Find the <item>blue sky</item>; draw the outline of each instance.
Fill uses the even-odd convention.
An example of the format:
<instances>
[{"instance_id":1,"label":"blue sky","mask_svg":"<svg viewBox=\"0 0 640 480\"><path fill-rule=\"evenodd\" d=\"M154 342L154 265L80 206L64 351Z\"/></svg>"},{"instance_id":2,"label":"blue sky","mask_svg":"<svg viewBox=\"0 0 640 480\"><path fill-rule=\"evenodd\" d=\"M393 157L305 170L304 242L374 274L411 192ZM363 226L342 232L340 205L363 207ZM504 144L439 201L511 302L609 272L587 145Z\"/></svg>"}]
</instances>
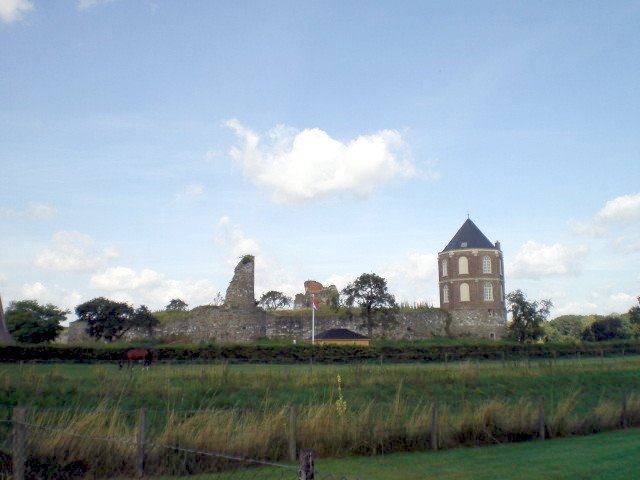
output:
<instances>
[{"instance_id":1,"label":"blue sky","mask_svg":"<svg viewBox=\"0 0 640 480\"><path fill-rule=\"evenodd\" d=\"M0 292L4 302L30 298L71 308L98 295L161 309L171 298L182 298L192 306L209 303L219 290L223 295L239 257L248 252L257 255L256 294L275 289L294 295L308 278L343 287L364 271L387 277L390 289L401 301L438 303L436 257L468 216L492 240L501 242L505 259L507 291L523 289L530 298L552 298L555 314L627 312L640 294L640 2L432 2L298 1L192 2L101 0L0 0Z\"/></svg>"}]
</instances>

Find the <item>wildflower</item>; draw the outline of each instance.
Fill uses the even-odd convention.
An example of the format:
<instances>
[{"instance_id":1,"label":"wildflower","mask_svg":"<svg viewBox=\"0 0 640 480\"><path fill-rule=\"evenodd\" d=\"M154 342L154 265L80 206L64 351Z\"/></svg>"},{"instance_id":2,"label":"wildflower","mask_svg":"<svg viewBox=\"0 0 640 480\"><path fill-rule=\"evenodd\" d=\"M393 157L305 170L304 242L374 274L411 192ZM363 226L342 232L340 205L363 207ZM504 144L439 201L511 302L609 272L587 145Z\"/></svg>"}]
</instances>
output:
<instances>
[{"instance_id":1,"label":"wildflower","mask_svg":"<svg viewBox=\"0 0 640 480\"><path fill-rule=\"evenodd\" d=\"M341 382L341 377L338 373L337 377L338 389L338 398L336 401L336 410L339 417L343 417L346 412L347 408L347 403L344 399L343 396Z\"/></svg>"}]
</instances>

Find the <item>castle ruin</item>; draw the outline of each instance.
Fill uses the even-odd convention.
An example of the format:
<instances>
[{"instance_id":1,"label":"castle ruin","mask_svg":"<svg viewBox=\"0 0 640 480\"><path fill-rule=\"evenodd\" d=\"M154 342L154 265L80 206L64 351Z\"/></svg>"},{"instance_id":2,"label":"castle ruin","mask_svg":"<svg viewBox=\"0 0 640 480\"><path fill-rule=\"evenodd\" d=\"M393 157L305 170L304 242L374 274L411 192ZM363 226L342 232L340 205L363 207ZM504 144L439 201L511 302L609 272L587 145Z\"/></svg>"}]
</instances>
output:
<instances>
[{"instance_id":1,"label":"castle ruin","mask_svg":"<svg viewBox=\"0 0 640 480\"><path fill-rule=\"evenodd\" d=\"M502 255L499 242L492 244L469 218L438 256L440 308L426 308L399 312L393 325L374 328L373 338L405 339L411 340L442 336L500 338L506 334L506 312L504 296L504 272ZM227 289L224 303L220 306L207 305L194 308L184 317L153 329L153 337L194 342L252 342L263 338L308 341L311 336L311 314L304 309L311 309L311 296L315 295L322 304L331 305L337 300L339 293L334 284L326 287L314 280L304 282L305 293L296 295L294 307L303 311L280 315L276 312L268 312L257 306L254 292L255 278L255 257L245 254L235 268L233 277ZM343 327L366 336L367 329L362 319L326 313L315 317L316 332ZM69 326L69 342L88 341L85 322L75 321ZM131 330L125 337L131 339L146 337L148 332Z\"/></svg>"}]
</instances>

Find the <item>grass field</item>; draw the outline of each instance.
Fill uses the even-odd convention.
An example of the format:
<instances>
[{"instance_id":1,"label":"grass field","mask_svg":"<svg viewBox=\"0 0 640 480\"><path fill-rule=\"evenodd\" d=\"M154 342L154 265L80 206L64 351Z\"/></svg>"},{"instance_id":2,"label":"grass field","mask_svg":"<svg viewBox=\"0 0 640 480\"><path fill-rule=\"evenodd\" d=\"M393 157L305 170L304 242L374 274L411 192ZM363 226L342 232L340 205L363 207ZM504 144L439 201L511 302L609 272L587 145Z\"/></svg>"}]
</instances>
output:
<instances>
[{"instance_id":1,"label":"grass field","mask_svg":"<svg viewBox=\"0 0 640 480\"><path fill-rule=\"evenodd\" d=\"M414 364L291 365L231 365L219 364L197 365L158 365L149 370L119 371L116 365L102 364L0 364L0 405L17 405L54 408L83 406L88 408L108 404L125 409L145 407L151 409L259 408L267 404L274 406L319 404L332 401L336 394L336 376L341 375L345 398L351 407L358 408L369 404L388 405L396 403L398 395L408 405L434 401L453 403L464 401L513 400L543 396L551 405L578 392L582 404L590 408L605 398L617 397L622 389L640 391L640 356L627 357L505 362L461 362Z\"/></svg>"},{"instance_id":2,"label":"grass field","mask_svg":"<svg viewBox=\"0 0 640 480\"><path fill-rule=\"evenodd\" d=\"M135 452L133 444L138 432L138 408L147 408L147 434L157 445L179 445L186 448L277 461L288 459L288 443L293 432L299 448L313 448L321 458L354 455L376 455L429 449L435 408L439 448L498 444L536 438L539 434L539 414L544 411L545 435L555 438L615 429L621 425L621 396L625 390L626 419L633 425L640 425L640 357L630 356L616 358L576 359L505 362L460 362L415 364L286 365L156 365L150 370L119 371L114 364L0 364L0 408L7 420L14 405L26 406L32 431L30 448L40 456L67 461L71 451L77 457L101 461L91 467L102 477L130 470ZM163 446L149 450L149 464L158 472L205 471L215 464L205 457L167 456ZM343 414L337 409L337 375L342 378L342 394L347 406Z\"/></svg>"},{"instance_id":3,"label":"grass field","mask_svg":"<svg viewBox=\"0 0 640 480\"><path fill-rule=\"evenodd\" d=\"M510 479L527 480L628 480L638 477L638 460L640 453L640 429L631 429L623 431L603 433L582 437L576 437L542 442L538 441L480 448L467 448L436 452L403 453L374 457L351 457L316 461L316 470L320 475L329 473L351 479L372 480L492 480ZM285 478L282 471L271 468L252 471L252 478L262 480ZM204 474L190 477L194 480L219 480L225 476ZM175 480L177 477L162 477L157 480Z\"/></svg>"}]
</instances>

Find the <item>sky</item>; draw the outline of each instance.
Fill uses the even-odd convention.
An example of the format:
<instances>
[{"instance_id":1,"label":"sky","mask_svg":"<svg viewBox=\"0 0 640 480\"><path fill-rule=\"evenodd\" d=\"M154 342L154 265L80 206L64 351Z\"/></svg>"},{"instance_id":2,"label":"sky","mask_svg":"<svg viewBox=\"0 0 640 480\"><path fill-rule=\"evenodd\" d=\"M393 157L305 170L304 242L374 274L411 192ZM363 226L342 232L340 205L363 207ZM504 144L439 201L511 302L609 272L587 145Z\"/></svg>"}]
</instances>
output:
<instances>
[{"instance_id":1,"label":"sky","mask_svg":"<svg viewBox=\"0 0 640 480\"><path fill-rule=\"evenodd\" d=\"M343 288L363 272L383 275L398 301L438 305L437 256L469 216L491 241L500 241L505 261L506 292L522 289L530 300L551 298L555 315L624 312L637 303L640 285L640 1L311 1L0 0L0 294L6 308L11 301L33 299L72 310L80 303L99 296L161 310L172 298L182 298L191 308L212 302L218 291L224 294L242 254L256 255L256 296L273 289L292 295L303 291L303 281L311 279Z\"/></svg>"}]
</instances>

